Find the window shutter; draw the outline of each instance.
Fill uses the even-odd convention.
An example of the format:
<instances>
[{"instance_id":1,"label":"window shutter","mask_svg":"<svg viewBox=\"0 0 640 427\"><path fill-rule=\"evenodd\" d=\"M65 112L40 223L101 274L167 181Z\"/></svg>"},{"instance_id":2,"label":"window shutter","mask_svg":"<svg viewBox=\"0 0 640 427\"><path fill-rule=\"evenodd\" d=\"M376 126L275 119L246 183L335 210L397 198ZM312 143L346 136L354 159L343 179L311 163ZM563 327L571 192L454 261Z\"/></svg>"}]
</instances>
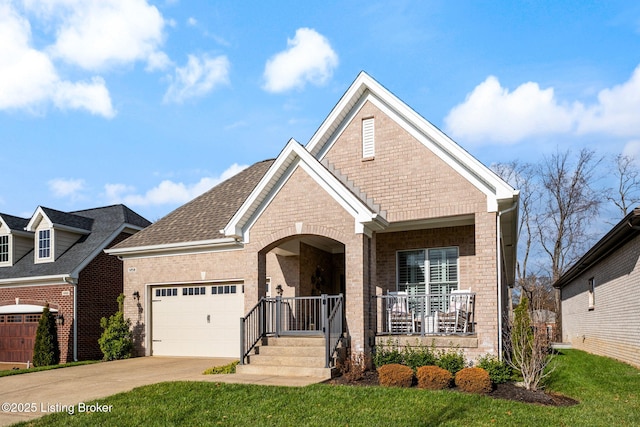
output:
<instances>
[{"instance_id":1,"label":"window shutter","mask_svg":"<svg viewBox=\"0 0 640 427\"><path fill-rule=\"evenodd\" d=\"M363 152L363 158L369 158L374 157L375 153L374 127L374 118L367 118L362 121L362 130Z\"/></svg>"}]
</instances>

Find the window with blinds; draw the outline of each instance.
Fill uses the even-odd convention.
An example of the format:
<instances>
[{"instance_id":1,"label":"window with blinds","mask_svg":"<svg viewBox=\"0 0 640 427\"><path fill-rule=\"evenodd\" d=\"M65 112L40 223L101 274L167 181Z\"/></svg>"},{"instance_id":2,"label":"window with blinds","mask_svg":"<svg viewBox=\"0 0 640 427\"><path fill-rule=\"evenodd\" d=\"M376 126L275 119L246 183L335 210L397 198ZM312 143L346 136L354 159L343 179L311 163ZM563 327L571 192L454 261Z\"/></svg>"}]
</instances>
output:
<instances>
[{"instance_id":1,"label":"window with blinds","mask_svg":"<svg viewBox=\"0 0 640 427\"><path fill-rule=\"evenodd\" d=\"M362 132L363 154L363 159L369 158L373 158L375 154L374 126L374 118L368 118L362 120Z\"/></svg>"},{"instance_id":2,"label":"window with blinds","mask_svg":"<svg viewBox=\"0 0 640 427\"><path fill-rule=\"evenodd\" d=\"M446 296L459 287L459 276L458 261L459 255L457 246L444 248L397 251L397 290L407 292L414 295L432 294L429 299L431 306L431 311L446 311L448 307L448 300ZM442 295L441 299L437 295Z\"/></svg>"}]
</instances>

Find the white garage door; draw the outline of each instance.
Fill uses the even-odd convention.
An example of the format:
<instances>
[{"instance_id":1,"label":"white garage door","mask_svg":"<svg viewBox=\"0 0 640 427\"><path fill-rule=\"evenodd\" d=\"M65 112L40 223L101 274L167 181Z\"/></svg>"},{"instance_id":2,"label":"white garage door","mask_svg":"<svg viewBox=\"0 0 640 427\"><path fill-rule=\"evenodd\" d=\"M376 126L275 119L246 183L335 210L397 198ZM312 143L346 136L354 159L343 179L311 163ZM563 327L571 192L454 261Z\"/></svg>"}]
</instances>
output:
<instances>
[{"instance_id":1,"label":"white garage door","mask_svg":"<svg viewBox=\"0 0 640 427\"><path fill-rule=\"evenodd\" d=\"M240 318L243 314L243 287L241 283L227 283L225 284L166 286L152 288L151 323L152 355L175 356L231 357L239 357L240 347Z\"/></svg>"}]
</instances>

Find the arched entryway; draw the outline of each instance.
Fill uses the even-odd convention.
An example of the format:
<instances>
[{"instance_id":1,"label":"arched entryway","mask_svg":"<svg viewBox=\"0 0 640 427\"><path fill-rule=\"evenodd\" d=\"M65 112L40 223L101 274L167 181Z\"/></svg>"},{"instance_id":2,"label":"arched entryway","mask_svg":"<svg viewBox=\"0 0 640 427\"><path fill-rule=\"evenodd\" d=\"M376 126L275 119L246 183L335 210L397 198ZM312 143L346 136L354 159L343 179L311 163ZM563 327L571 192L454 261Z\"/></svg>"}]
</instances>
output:
<instances>
[{"instance_id":1,"label":"arched entryway","mask_svg":"<svg viewBox=\"0 0 640 427\"><path fill-rule=\"evenodd\" d=\"M264 258L263 280L266 285L264 289L264 296L302 297L326 295L336 295L345 293L345 244L324 236L307 234L291 236L279 240L267 246L260 252L260 256Z\"/></svg>"}]
</instances>

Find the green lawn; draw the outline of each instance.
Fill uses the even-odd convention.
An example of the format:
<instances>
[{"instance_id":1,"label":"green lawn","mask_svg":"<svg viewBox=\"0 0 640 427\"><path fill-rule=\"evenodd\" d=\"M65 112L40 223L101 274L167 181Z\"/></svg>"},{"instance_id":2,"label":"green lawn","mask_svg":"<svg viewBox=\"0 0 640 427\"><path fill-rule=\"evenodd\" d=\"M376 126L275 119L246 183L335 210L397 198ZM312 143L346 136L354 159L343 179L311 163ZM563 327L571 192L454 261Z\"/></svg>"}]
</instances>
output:
<instances>
[{"instance_id":1,"label":"green lawn","mask_svg":"<svg viewBox=\"0 0 640 427\"><path fill-rule=\"evenodd\" d=\"M112 405L112 412L105 414L53 414L25 425L50 426L78 426L93 425L116 426L141 425L169 425L305 426L309 425L328 426L494 426L515 425L538 426L640 426L640 371L627 365L574 350L565 350L556 359L557 367L549 383L548 388L579 400L580 404L569 407L543 407L448 391L435 392L416 389L394 389L378 387L356 387L319 384L302 388L295 388L189 382L166 383L142 387L101 400L100 405Z\"/></svg>"}]
</instances>

